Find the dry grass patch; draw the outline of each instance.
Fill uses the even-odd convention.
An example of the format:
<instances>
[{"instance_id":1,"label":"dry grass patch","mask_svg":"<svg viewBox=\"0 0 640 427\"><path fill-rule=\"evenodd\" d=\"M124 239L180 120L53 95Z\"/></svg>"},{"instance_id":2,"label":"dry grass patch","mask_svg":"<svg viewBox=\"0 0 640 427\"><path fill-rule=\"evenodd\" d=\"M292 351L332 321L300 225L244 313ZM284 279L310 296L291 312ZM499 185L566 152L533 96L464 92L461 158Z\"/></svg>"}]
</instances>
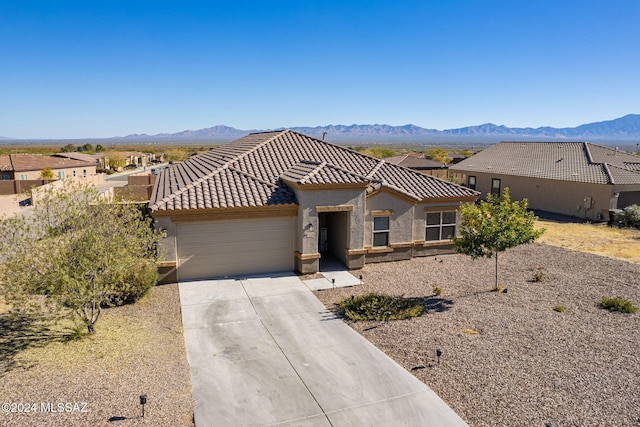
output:
<instances>
[{"instance_id":1,"label":"dry grass patch","mask_svg":"<svg viewBox=\"0 0 640 427\"><path fill-rule=\"evenodd\" d=\"M83 336L79 339L71 339L76 325L72 321L62 322L53 327L24 323L26 339L20 340L21 331L17 330L12 339L0 340L0 353L10 356L11 362L0 367L0 394L5 402L35 402L40 410L40 402L65 403L87 402L85 413L0 413L0 426L81 426L120 425L191 426L193 406L191 398L190 376L182 332L177 284L155 287L136 304L106 310L97 325L97 334L90 336L84 335L86 327L79 328ZM140 418L140 407L138 397L142 394L148 394L145 419Z\"/></svg>"},{"instance_id":2,"label":"dry grass patch","mask_svg":"<svg viewBox=\"0 0 640 427\"><path fill-rule=\"evenodd\" d=\"M568 249L591 253L640 264L640 230L628 229L621 229L600 224L588 224L566 223L547 220L537 220L537 228L545 228L546 232L538 240L539 242Z\"/></svg>"}]
</instances>

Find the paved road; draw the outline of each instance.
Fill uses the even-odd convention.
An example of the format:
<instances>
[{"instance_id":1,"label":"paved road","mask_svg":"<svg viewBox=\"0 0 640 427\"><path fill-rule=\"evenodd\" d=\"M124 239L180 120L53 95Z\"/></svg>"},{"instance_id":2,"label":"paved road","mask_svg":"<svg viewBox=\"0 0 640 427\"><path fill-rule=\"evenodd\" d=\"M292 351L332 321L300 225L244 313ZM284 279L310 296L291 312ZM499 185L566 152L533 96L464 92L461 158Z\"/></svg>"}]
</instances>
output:
<instances>
[{"instance_id":1,"label":"paved road","mask_svg":"<svg viewBox=\"0 0 640 427\"><path fill-rule=\"evenodd\" d=\"M465 422L456 414L429 388L327 310L298 277L290 273L275 277L262 277L239 280L230 279L187 282L179 284L186 345L192 380L196 426L466 426Z\"/></svg>"}]
</instances>

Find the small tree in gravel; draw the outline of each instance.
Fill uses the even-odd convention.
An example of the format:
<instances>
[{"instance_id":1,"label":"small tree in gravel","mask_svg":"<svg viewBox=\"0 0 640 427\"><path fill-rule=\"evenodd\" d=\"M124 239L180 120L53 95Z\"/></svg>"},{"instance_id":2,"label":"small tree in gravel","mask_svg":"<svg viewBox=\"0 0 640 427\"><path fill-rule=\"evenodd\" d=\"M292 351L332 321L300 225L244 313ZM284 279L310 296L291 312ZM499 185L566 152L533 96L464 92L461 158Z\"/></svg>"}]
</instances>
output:
<instances>
[{"instance_id":1,"label":"small tree in gravel","mask_svg":"<svg viewBox=\"0 0 640 427\"><path fill-rule=\"evenodd\" d=\"M101 197L95 189L83 183L67 180L62 190L49 190L35 207L32 215L0 219L0 232L3 238L0 242L0 294L17 310L30 311L44 307L55 307L58 313L72 313L84 322L89 333L95 333L95 326L104 307L134 301L145 293L157 280L156 258L159 235L151 226L151 219L145 216L139 206L130 204L115 204Z\"/></svg>"},{"instance_id":2,"label":"small tree in gravel","mask_svg":"<svg viewBox=\"0 0 640 427\"><path fill-rule=\"evenodd\" d=\"M456 251L470 256L474 260L481 257L495 258L495 288L498 289L498 254L513 247L534 242L545 230L535 230L534 225L536 217L528 208L528 203L527 199L511 202L509 189L505 187L502 197L488 193L486 201L480 201L478 205L467 204L460 206L461 224L459 237L454 237L454 243Z\"/></svg>"}]
</instances>

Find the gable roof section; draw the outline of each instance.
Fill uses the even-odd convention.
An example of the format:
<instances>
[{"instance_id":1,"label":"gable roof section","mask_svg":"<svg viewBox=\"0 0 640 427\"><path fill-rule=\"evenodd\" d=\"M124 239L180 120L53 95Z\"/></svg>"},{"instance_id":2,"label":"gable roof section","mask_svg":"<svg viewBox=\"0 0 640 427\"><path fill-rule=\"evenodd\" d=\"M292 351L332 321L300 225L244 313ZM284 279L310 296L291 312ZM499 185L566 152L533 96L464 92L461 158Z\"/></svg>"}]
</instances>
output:
<instances>
[{"instance_id":1,"label":"gable roof section","mask_svg":"<svg viewBox=\"0 0 640 427\"><path fill-rule=\"evenodd\" d=\"M581 182L599 184L640 183L640 158L617 150L584 142L500 142L451 167L451 170L471 174L479 172L567 181Z\"/></svg>"},{"instance_id":2,"label":"gable roof section","mask_svg":"<svg viewBox=\"0 0 640 427\"><path fill-rule=\"evenodd\" d=\"M269 132L254 133L165 169L160 175L156 183L150 203L151 210L195 209L225 207L262 206L297 203L294 193L285 183L310 184L356 184L369 185L369 191L378 187L385 187L401 193L415 200L446 197L475 198L479 193L472 190L353 151L349 149L289 130Z\"/></svg>"},{"instance_id":3,"label":"gable roof section","mask_svg":"<svg viewBox=\"0 0 640 427\"><path fill-rule=\"evenodd\" d=\"M330 165L325 162L302 161L292 166L279 177L286 183L295 185L324 184L360 184L365 185L371 181L363 176L355 174L345 170Z\"/></svg>"}]
</instances>

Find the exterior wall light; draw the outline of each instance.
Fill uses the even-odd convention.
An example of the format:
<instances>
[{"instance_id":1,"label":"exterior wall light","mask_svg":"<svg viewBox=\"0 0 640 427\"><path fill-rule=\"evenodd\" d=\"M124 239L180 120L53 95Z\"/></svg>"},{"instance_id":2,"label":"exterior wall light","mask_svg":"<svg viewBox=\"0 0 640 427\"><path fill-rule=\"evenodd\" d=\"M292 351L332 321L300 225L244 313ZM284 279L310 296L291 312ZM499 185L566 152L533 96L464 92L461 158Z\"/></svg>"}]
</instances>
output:
<instances>
[{"instance_id":1,"label":"exterior wall light","mask_svg":"<svg viewBox=\"0 0 640 427\"><path fill-rule=\"evenodd\" d=\"M308 231L310 232L314 232L314 227L312 223L309 223L307 227Z\"/></svg>"}]
</instances>

